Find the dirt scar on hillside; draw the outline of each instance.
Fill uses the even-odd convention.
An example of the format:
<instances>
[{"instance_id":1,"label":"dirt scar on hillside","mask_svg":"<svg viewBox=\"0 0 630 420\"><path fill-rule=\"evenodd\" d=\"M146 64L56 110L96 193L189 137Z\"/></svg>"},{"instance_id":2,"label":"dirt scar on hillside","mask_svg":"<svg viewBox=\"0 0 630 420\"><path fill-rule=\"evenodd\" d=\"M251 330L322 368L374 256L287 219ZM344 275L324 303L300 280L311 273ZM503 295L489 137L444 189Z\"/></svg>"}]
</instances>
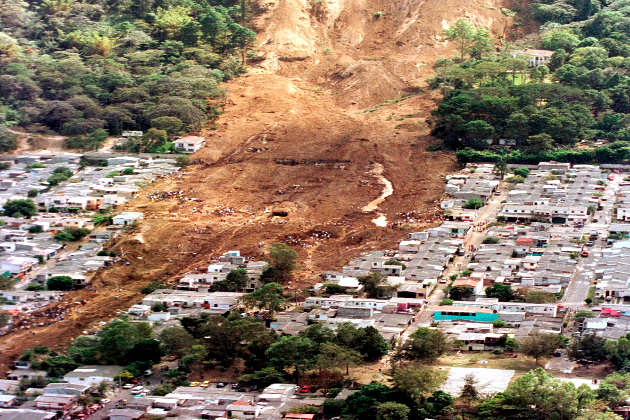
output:
<instances>
[{"instance_id":1,"label":"dirt scar on hillside","mask_svg":"<svg viewBox=\"0 0 630 420\"><path fill-rule=\"evenodd\" d=\"M384 186L384 187L380 196L363 207L362 212L370 212L378 209L378 206L388 197L393 194L394 190L391 182L387 178L382 175L384 168L382 164L376 163L370 173L378 178L378 179ZM381 227L387 227L387 218L382 212L377 212L378 217L371 220L375 225Z\"/></svg>"}]
</instances>

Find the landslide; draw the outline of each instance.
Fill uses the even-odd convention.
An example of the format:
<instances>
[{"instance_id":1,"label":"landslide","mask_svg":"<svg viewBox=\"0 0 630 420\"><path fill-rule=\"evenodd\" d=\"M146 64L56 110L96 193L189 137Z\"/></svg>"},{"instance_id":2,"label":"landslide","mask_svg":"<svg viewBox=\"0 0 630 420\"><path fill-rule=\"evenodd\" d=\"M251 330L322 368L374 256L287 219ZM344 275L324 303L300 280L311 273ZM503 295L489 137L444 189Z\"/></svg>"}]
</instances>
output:
<instances>
[{"instance_id":1,"label":"landslide","mask_svg":"<svg viewBox=\"0 0 630 420\"><path fill-rule=\"evenodd\" d=\"M110 246L128 262L97 273L93 280L93 290L68 293L63 304L74 308L66 319L48 327L19 331L0 338L0 363L4 369L25 349L37 344L57 347L114 316L141 298L140 288L153 280L172 281L189 270L206 267L210 257L238 248L243 254L261 257L269 243L283 241L297 249L301 262L292 288L311 284L320 271L338 268L361 252L393 246L410 231L428 226L437 214L436 203L443 193L443 175L456 168L452 154L425 151L433 141L427 120L440 98L438 92L425 90L435 59L452 55L453 46L441 41L442 30L461 16L489 29L501 39L514 35L510 20L500 10L515 6L507 0L408 0L389 2L378 0L259 0L257 55L247 74L229 83L224 114L202 134L208 137L207 147L193 156L195 163L181 176L152 183L125 210L145 212L145 221ZM383 185L373 173L377 163L383 167L382 175L393 184L393 192L377 209L388 219L389 227L377 227L372 221L377 213L362 213L361 208L380 195ZM151 200L147 195L182 190L184 199Z\"/></svg>"}]
</instances>

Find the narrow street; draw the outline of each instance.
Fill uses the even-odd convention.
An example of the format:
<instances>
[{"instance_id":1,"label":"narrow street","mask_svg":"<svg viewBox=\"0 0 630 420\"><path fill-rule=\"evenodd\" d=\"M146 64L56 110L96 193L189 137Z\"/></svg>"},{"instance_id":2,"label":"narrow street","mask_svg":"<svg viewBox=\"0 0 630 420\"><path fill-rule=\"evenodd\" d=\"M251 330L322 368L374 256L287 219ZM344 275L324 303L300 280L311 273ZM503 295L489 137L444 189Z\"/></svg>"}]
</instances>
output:
<instances>
[{"instance_id":1,"label":"narrow street","mask_svg":"<svg viewBox=\"0 0 630 420\"><path fill-rule=\"evenodd\" d=\"M619 184L623 177L617 174L614 179L609 181L602 198L602 210L596 211L592 222L585 225L584 232L587 234L593 231L598 231L598 237L594 242L593 247L584 247L589 253L589 257L580 257L577 267L565 292L561 301L563 305L575 309L586 309L587 306L584 301L588 295L594 276L595 260L601 257L602 250L606 243L609 228L613 218L614 207L616 199L616 195L619 189Z\"/></svg>"},{"instance_id":2,"label":"narrow street","mask_svg":"<svg viewBox=\"0 0 630 420\"><path fill-rule=\"evenodd\" d=\"M430 325L434 309L445 297L445 291L450 282L449 276L456 274L464 270L471 258L470 253L466 252L465 256L456 256L453 261L447 268L443 277L447 279L446 283L439 283L430 296L427 304L418 322L418 326L426 326ZM496 216L502 205L502 201L507 198L509 190L508 185L502 182L499 186L500 195L493 195L487 204L479 210L474 224L478 225L486 222L490 223L496 220ZM463 250L468 250L470 245L479 246L486 236L485 230L472 228L464 238ZM412 330L409 327L408 331Z\"/></svg>"}]
</instances>

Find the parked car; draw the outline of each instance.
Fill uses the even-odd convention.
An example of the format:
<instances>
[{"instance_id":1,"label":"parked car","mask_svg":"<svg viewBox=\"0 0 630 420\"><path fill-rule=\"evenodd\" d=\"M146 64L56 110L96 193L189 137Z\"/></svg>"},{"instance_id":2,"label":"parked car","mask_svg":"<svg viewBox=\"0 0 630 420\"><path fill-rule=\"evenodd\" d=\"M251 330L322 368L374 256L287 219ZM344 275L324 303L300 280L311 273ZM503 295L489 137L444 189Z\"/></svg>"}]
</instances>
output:
<instances>
[{"instance_id":1,"label":"parked car","mask_svg":"<svg viewBox=\"0 0 630 420\"><path fill-rule=\"evenodd\" d=\"M216 387L218 388L222 388L226 387L226 383L222 382L218 382Z\"/></svg>"},{"instance_id":2,"label":"parked car","mask_svg":"<svg viewBox=\"0 0 630 420\"><path fill-rule=\"evenodd\" d=\"M110 403L112 401L109 399L105 398L100 400L100 404L104 404L102 405Z\"/></svg>"},{"instance_id":3,"label":"parked car","mask_svg":"<svg viewBox=\"0 0 630 420\"><path fill-rule=\"evenodd\" d=\"M556 357L561 357L562 355L562 351L559 350L555 352L554 355Z\"/></svg>"},{"instance_id":4,"label":"parked car","mask_svg":"<svg viewBox=\"0 0 630 420\"><path fill-rule=\"evenodd\" d=\"M495 196L499 196L501 195L501 191L500 190L496 190L498 191L495 191Z\"/></svg>"},{"instance_id":5,"label":"parked car","mask_svg":"<svg viewBox=\"0 0 630 420\"><path fill-rule=\"evenodd\" d=\"M202 387L206 388L210 386L211 382L209 381L204 381L199 385Z\"/></svg>"},{"instance_id":6,"label":"parked car","mask_svg":"<svg viewBox=\"0 0 630 420\"><path fill-rule=\"evenodd\" d=\"M586 246L590 247L594 246L594 241L588 241L586 244Z\"/></svg>"},{"instance_id":7,"label":"parked car","mask_svg":"<svg viewBox=\"0 0 630 420\"><path fill-rule=\"evenodd\" d=\"M200 382L196 381L194 381L190 383L190 386L193 387L200 386Z\"/></svg>"},{"instance_id":8,"label":"parked car","mask_svg":"<svg viewBox=\"0 0 630 420\"><path fill-rule=\"evenodd\" d=\"M231 386L232 389L238 389L240 387L238 383L233 383Z\"/></svg>"},{"instance_id":9,"label":"parked car","mask_svg":"<svg viewBox=\"0 0 630 420\"><path fill-rule=\"evenodd\" d=\"M131 394L134 395L142 394L144 390L144 387L142 386L136 386L131 390Z\"/></svg>"},{"instance_id":10,"label":"parked car","mask_svg":"<svg viewBox=\"0 0 630 420\"><path fill-rule=\"evenodd\" d=\"M134 388L135 385L132 383L128 383L123 386L123 389L130 389Z\"/></svg>"},{"instance_id":11,"label":"parked car","mask_svg":"<svg viewBox=\"0 0 630 420\"><path fill-rule=\"evenodd\" d=\"M301 393L308 393L312 392L312 387L307 385L306 386L302 386L299 391Z\"/></svg>"},{"instance_id":12,"label":"parked car","mask_svg":"<svg viewBox=\"0 0 630 420\"><path fill-rule=\"evenodd\" d=\"M589 252L587 251L582 251L580 255L583 257L587 257L589 256Z\"/></svg>"}]
</instances>

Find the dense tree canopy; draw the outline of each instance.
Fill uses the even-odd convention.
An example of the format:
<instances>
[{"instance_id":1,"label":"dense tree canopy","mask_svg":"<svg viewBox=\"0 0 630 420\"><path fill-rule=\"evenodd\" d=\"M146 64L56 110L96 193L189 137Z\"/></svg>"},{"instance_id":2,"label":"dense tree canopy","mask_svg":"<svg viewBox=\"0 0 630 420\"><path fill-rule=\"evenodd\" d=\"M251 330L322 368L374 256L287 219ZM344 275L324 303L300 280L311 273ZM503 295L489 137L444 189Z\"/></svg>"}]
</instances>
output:
<instances>
[{"instance_id":1,"label":"dense tree canopy","mask_svg":"<svg viewBox=\"0 0 630 420\"><path fill-rule=\"evenodd\" d=\"M443 88L444 100L435 111L436 121L433 133L444 139L446 145L456 148L486 149L501 141L521 151L521 155L498 153L491 161L504 157L508 163L531 163L528 161L553 160L570 161L575 163L623 161L630 158L630 87L630 79L626 71L630 66L630 35L626 29L630 22L630 13L624 0L614 0L607 2L563 0L537 0L529 7L534 16L545 25L542 30L540 43L531 47L546 48L554 53L544 66L530 67L526 55L513 57L514 46L493 54L486 50L474 55L469 50L479 29L462 18L445 31L446 39L456 42L459 59L464 59L467 51L470 58L464 61L441 59L436 62L436 76L431 80L432 86ZM584 151L569 151L579 140L600 140L620 143L615 147L608 146ZM462 161L481 160L490 156L469 154Z\"/></svg>"},{"instance_id":2,"label":"dense tree canopy","mask_svg":"<svg viewBox=\"0 0 630 420\"><path fill-rule=\"evenodd\" d=\"M241 73L247 52L255 45L255 35L248 27L251 21L251 8L247 1L233 0L218 2L167 1L113 2L97 0L88 3L71 1L40 1L6 0L0 12L0 123L18 124L37 131L44 127L69 136L68 145L88 149L96 147L103 139L103 133L118 134L123 130L157 128L171 135L200 128L206 120L217 115L217 100L223 93L220 83ZM0 152L16 148L15 136L0 124Z\"/></svg>"}]
</instances>

